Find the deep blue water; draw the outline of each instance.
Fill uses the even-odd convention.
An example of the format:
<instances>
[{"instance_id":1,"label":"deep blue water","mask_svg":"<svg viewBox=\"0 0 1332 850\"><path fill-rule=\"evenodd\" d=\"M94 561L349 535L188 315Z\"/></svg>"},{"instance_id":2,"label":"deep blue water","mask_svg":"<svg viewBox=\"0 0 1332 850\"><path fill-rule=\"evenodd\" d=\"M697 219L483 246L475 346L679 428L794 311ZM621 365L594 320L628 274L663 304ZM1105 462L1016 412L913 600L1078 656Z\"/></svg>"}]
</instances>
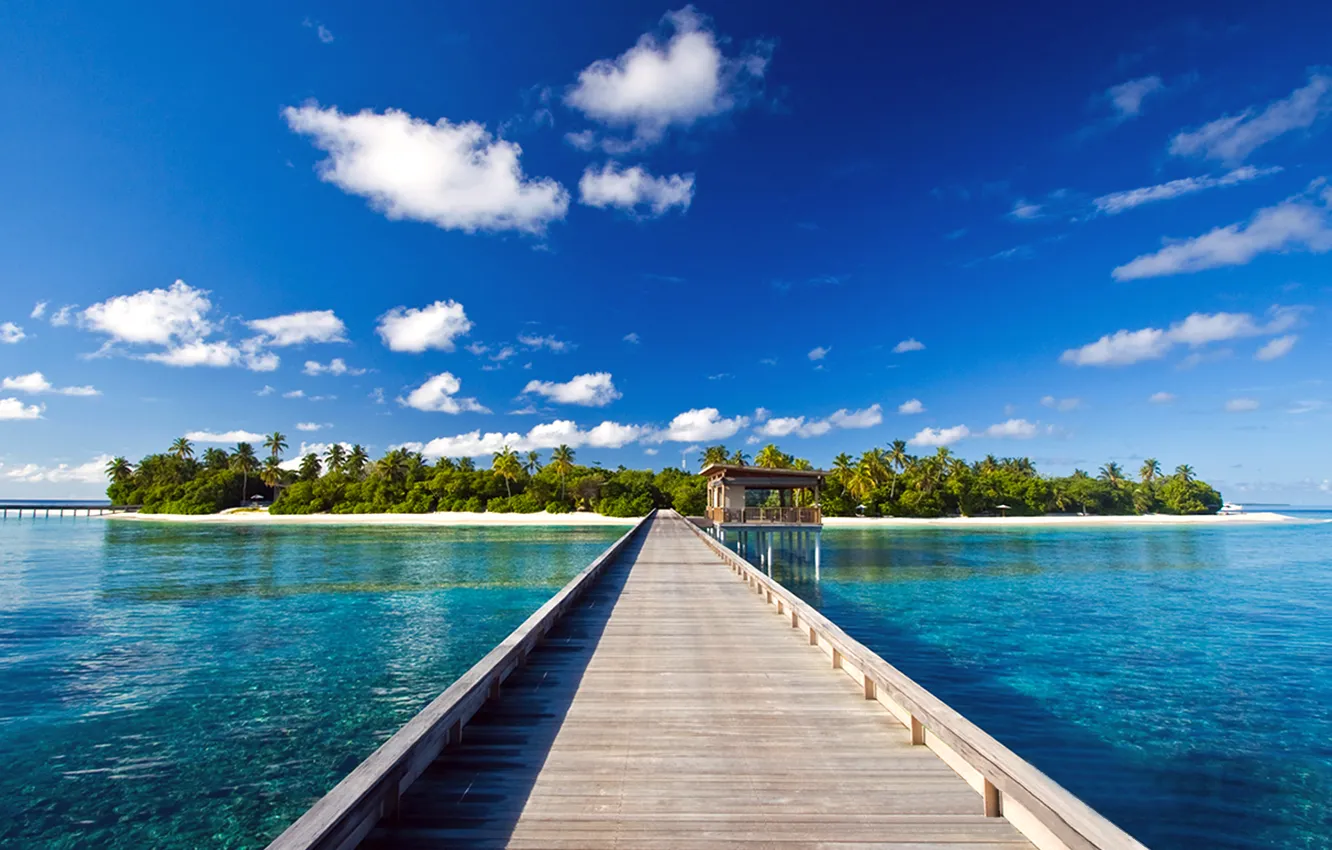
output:
<instances>
[{"instance_id":1,"label":"deep blue water","mask_svg":"<svg viewBox=\"0 0 1332 850\"><path fill-rule=\"evenodd\" d=\"M773 575L856 637L1154 850L1177 848L1332 848L1332 521L1274 526L966 530L828 529L823 533L822 568L816 581L811 560L778 551ZM1300 512L1309 521L1332 515Z\"/></svg>"},{"instance_id":2,"label":"deep blue water","mask_svg":"<svg viewBox=\"0 0 1332 850\"><path fill-rule=\"evenodd\" d=\"M190 526L65 518L0 521L0 848L260 848L604 549L624 529L264 528Z\"/></svg>"}]
</instances>

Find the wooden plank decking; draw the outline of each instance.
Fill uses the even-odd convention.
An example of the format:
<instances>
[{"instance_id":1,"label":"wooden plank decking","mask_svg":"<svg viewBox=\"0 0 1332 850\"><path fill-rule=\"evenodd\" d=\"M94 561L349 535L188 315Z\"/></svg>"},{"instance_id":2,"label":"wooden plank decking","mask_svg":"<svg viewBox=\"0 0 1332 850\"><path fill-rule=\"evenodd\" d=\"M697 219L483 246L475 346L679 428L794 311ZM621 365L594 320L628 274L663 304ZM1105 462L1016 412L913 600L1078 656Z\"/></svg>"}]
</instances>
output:
<instances>
[{"instance_id":1,"label":"wooden plank decking","mask_svg":"<svg viewBox=\"0 0 1332 850\"><path fill-rule=\"evenodd\" d=\"M459 744L448 747L403 794L396 810L360 846L374 848L506 847L521 848L692 848L745 847L1025 848L1033 846L1003 817L986 817L978 792L926 746L912 746L911 732L877 701L868 700L791 621L761 600L682 519L666 513L652 520L624 550L466 727Z\"/></svg>"}]
</instances>

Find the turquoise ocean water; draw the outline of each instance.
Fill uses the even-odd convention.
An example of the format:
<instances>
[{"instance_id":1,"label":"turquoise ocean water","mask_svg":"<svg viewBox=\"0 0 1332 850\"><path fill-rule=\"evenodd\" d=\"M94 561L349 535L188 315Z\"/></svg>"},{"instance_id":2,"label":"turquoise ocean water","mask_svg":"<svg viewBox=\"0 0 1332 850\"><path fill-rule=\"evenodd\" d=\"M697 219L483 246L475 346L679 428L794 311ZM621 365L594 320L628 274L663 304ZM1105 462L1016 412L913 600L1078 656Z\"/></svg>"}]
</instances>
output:
<instances>
[{"instance_id":1,"label":"turquoise ocean water","mask_svg":"<svg viewBox=\"0 0 1332 850\"><path fill-rule=\"evenodd\" d=\"M1304 523L1275 526L964 530L825 530L820 570L817 581L811 559L777 551L773 575L856 637L1151 848L1332 848L1332 521L1332 513L1303 513Z\"/></svg>"},{"instance_id":2,"label":"turquoise ocean water","mask_svg":"<svg viewBox=\"0 0 1332 850\"><path fill-rule=\"evenodd\" d=\"M0 523L0 848L259 848L608 546L625 529L261 528L186 526L65 518L10 520Z\"/></svg>"}]
</instances>

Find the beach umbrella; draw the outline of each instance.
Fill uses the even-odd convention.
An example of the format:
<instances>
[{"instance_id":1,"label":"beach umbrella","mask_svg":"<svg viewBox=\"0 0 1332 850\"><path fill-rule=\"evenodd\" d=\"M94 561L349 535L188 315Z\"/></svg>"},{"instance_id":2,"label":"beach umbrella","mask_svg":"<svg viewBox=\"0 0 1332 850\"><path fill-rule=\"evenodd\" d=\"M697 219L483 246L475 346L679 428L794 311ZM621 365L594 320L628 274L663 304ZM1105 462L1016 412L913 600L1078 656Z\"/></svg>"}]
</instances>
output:
<instances>
[{"instance_id":1,"label":"beach umbrella","mask_svg":"<svg viewBox=\"0 0 1332 850\"><path fill-rule=\"evenodd\" d=\"M1005 513L1002 514L1006 517L1006 511L1011 509L1009 505L1001 504L994 507L998 510Z\"/></svg>"}]
</instances>

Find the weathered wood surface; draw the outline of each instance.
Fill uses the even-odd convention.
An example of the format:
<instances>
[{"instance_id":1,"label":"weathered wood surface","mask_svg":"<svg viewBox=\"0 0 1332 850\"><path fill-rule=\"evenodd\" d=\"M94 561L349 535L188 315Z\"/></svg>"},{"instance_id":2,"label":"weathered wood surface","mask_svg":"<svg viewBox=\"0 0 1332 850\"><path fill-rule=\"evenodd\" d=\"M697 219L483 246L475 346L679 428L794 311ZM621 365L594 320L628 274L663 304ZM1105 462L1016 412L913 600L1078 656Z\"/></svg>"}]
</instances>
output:
<instances>
[{"instance_id":1,"label":"weathered wood surface","mask_svg":"<svg viewBox=\"0 0 1332 850\"><path fill-rule=\"evenodd\" d=\"M992 850L1033 846L1003 817L985 817L980 794L927 747L912 745L911 731L811 647L807 630L791 629L789 617L756 600L751 581L740 581L691 525L666 513L653 520L573 606L465 730L460 744L449 746L402 795L399 805L361 845L370 848L504 847L521 848L916 848Z\"/></svg>"}]
</instances>

